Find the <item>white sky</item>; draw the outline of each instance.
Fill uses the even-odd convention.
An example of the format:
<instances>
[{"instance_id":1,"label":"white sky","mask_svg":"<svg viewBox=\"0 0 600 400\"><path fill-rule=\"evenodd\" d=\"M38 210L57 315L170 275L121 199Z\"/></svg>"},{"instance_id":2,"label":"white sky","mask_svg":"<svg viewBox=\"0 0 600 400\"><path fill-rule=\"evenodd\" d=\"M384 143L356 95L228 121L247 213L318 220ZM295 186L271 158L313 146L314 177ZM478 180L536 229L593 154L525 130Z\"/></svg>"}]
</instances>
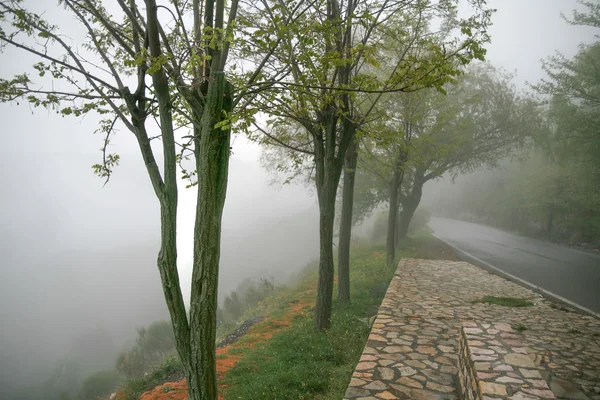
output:
<instances>
[{"instance_id":1,"label":"white sky","mask_svg":"<svg viewBox=\"0 0 600 400\"><path fill-rule=\"evenodd\" d=\"M566 56L571 57L577 53L578 45L583 42L590 43L599 32L590 28L573 26L566 23L560 16L561 11L567 16L571 15L573 9L581 9L580 5L574 0L491 0L490 5L498 10L493 17L493 25L490 31L492 41L487 54L488 61L497 66L501 66L510 72L517 72L516 82L521 88L526 81L534 83L544 76L540 66L540 61L558 50Z\"/></svg>"}]
</instances>

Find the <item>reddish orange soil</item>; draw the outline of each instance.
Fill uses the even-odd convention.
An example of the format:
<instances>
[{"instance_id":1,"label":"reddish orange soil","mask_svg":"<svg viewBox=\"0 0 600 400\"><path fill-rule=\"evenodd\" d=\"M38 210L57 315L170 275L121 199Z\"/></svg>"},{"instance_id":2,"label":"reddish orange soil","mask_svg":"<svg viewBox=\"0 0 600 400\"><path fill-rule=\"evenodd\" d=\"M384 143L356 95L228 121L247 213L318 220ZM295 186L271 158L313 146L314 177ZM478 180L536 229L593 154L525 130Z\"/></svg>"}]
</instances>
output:
<instances>
[{"instance_id":1,"label":"reddish orange soil","mask_svg":"<svg viewBox=\"0 0 600 400\"><path fill-rule=\"evenodd\" d=\"M278 318L267 318L263 321L255 325L245 334L240 342L237 342L216 351L217 358L216 362L218 380L220 381L226 372L235 366L242 356L235 354L230 354L230 349L248 348L252 348L258 343L266 341L273 337L277 333L283 329L290 326L295 315L307 313L310 308L314 306L314 289L309 289L298 295L299 301L290 304L284 315ZM155 387L152 391L145 392L139 400L188 400L186 380L183 379L177 382L168 382L160 386ZM219 382L219 393L224 386ZM219 394L219 400L224 400L221 394Z\"/></svg>"},{"instance_id":2,"label":"reddish orange soil","mask_svg":"<svg viewBox=\"0 0 600 400\"><path fill-rule=\"evenodd\" d=\"M146 392L140 397L140 400L188 400L187 389L187 385L185 379L183 379L178 382L168 382L164 384L153 389L152 391Z\"/></svg>"}]
</instances>

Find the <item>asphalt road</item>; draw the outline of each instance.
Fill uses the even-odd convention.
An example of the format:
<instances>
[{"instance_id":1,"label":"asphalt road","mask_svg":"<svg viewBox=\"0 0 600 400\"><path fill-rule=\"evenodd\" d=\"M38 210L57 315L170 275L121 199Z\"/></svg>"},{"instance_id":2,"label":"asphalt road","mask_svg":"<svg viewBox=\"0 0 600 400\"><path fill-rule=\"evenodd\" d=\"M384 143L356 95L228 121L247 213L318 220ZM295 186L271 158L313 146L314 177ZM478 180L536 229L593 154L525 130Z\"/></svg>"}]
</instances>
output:
<instances>
[{"instance_id":1,"label":"asphalt road","mask_svg":"<svg viewBox=\"0 0 600 400\"><path fill-rule=\"evenodd\" d=\"M443 218L431 218L429 225L433 230L435 235L462 250L497 268L598 313L600 313L600 255L582 251L538 240L515 235L486 226Z\"/></svg>"}]
</instances>

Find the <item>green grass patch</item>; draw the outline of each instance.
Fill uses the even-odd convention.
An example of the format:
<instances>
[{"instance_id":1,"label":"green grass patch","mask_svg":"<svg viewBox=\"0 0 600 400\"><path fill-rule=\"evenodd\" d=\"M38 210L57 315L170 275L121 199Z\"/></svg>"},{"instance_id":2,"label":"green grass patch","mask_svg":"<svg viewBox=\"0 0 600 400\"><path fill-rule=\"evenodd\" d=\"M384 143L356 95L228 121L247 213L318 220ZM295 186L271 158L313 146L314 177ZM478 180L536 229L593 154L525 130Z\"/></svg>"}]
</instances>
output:
<instances>
[{"instance_id":1,"label":"green grass patch","mask_svg":"<svg viewBox=\"0 0 600 400\"><path fill-rule=\"evenodd\" d=\"M568 331L568 333L573 334L581 334L581 331L576 329L572 329Z\"/></svg>"},{"instance_id":2,"label":"green grass patch","mask_svg":"<svg viewBox=\"0 0 600 400\"><path fill-rule=\"evenodd\" d=\"M522 332L529 329L528 327L522 324L518 324L512 327L513 329L514 330L521 333Z\"/></svg>"},{"instance_id":3,"label":"green grass patch","mask_svg":"<svg viewBox=\"0 0 600 400\"><path fill-rule=\"evenodd\" d=\"M243 357L236 366L225 374L223 381L225 385L224 398L252 400L273 399L314 399L321 400L342 398L370 331L369 318L375 315L396 268L386 266L384 247L374 247L354 242L351 257L351 304L346 308L341 307L334 301L331 329L325 333L316 333L313 328L313 312L297 315L290 319L292 325L273 336L270 340L258 342L253 348L242 348ZM284 305L274 313L284 315L288 305L297 303L299 295L306 298L306 290L315 289L317 274L316 265L305 271L304 278L297 287L274 299L265 299L266 307L274 301ZM398 255L411 257L417 254L423 241L434 240L430 235L423 233L418 239L410 238L403 241ZM309 299L314 300L316 293L312 292Z\"/></svg>"},{"instance_id":4,"label":"green grass patch","mask_svg":"<svg viewBox=\"0 0 600 400\"><path fill-rule=\"evenodd\" d=\"M227 350L227 354L234 355L239 355L244 354L244 349L239 347L231 347ZM226 354L224 358L227 358Z\"/></svg>"},{"instance_id":5,"label":"green grass patch","mask_svg":"<svg viewBox=\"0 0 600 400\"><path fill-rule=\"evenodd\" d=\"M535 304L525 299L518 298L504 297L486 296L480 299L473 301L473 303L482 303L498 305L508 307L527 307L532 306Z\"/></svg>"}]
</instances>

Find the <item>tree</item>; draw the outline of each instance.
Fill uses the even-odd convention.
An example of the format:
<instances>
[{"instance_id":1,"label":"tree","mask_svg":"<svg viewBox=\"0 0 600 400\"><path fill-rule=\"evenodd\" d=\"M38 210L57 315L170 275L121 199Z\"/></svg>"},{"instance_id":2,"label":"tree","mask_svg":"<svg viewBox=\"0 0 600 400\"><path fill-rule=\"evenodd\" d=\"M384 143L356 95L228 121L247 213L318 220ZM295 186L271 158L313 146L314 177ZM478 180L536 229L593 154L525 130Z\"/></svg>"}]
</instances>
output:
<instances>
[{"instance_id":1,"label":"tree","mask_svg":"<svg viewBox=\"0 0 600 400\"><path fill-rule=\"evenodd\" d=\"M440 177L446 172L455 173L469 171L483 165L491 166L510 153L515 146L541 130L544 125L537 104L531 99L519 95L510 82L511 77L487 65L477 65L471 67L458 83L446 87L447 95L431 93L419 99L394 99L397 105L397 124L390 118L390 128L395 130L396 145L389 147L392 152L370 151L371 163L380 163L394 176L402 176L401 185L380 179L386 175L376 174L380 192L384 186L389 188L390 221L388 227L388 261L394 260L394 243L396 239L406 236L411 219L420 202L424 183ZM399 214L395 218L393 208L398 208ZM374 200L381 201L382 195ZM414 94L403 95L410 98Z\"/></svg>"},{"instance_id":2,"label":"tree","mask_svg":"<svg viewBox=\"0 0 600 400\"><path fill-rule=\"evenodd\" d=\"M422 131L427 121L429 107L433 106L434 100L443 98L444 94L430 90L425 90L417 93L393 94L387 97L381 105L385 109L383 122L375 128L379 135L366 140L363 147L367 158L363 160L362 164L384 187L368 189L370 204L363 202L367 207L363 212L371 211L380 201L389 200L386 246L386 261L389 266L395 262L396 232L396 225L398 218L398 209L400 189L405 179L405 171L413 142L418 130Z\"/></svg>"},{"instance_id":3,"label":"tree","mask_svg":"<svg viewBox=\"0 0 600 400\"><path fill-rule=\"evenodd\" d=\"M191 400L217 398L215 348L215 339L221 220L226 193L231 125L251 117L253 111L246 109L250 87L255 92L268 88L274 82L263 71L276 43L265 40L269 33L254 31L236 20L239 2L235 0L227 7L225 0L193 1L172 0L158 4L155 0L118 0L110 10L99 0L59 0L68 14L77 19L86 36L85 43L74 47L58 22L52 23L22 0L1 0L0 5L0 39L4 47L9 46L37 57L39 61L33 65L39 77L34 81L27 72L0 81L0 100L6 102L24 100L35 107L45 107L65 116L94 113L101 118L99 131L104 135L103 161L94 166L96 172L108 181L120 157L107 151L116 127L123 126L135 136L149 177L160 205L161 241L157 262L174 332L177 350L185 371ZM191 179L198 189L195 218L192 283L189 318L185 308L177 271L176 222L178 198L177 168L190 158L193 164L190 171L183 170L184 177ZM236 75L226 67L230 50L258 44L265 46L263 59ZM154 148L158 140L162 151L162 169L158 164ZM185 128L189 135L178 134L178 128ZM151 130L157 130L159 135L151 136Z\"/></svg>"},{"instance_id":4,"label":"tree","mask_svg":"<svg viewBox=\"0 0 600 400\"><path fill-rule=\"evenodd\" d=\"M319 273L315 314L315 330L322 331L329 328L332 306L334 264L333 259L333 236L336 195L348 148L352 145L356 134L369 120L370 114L383 92L412 91L425 87L441 87L456 73L457 65L467 63L473 58L483 58L484 51L480 45L488 39L485 31L491 12L485 9L485 1L472 1L476 11L470 18L462 20L456 17L456 1L442 2L418 1L396 2L370 0L347 2L330 1L311 3L311 8L291 24L277 32L277 37L282 37L282 45L275 54L275 59L289 67L289 78L278 83L281 92L271 92L269 96L261 96L262 109L268 110L270 117L266 128L256 124L256 128L262 135L262 143L281 146L287 152L292 169L307 167L313 172L320 212L320 244ZM341 302L349 301L349 266L344 263L340 268L339 282ZM437 16L443 23L439 34L428 31L429 23ZM352 149L348 155L348 171L352 170ZM272 7L287 7L276 2ZM345 231L342 236L349 240L349 233ZM345 218L352 213L344 210ZM343 245L345 253L350 246Z\"/></svg>"},{"instance_id":5,"label":"tree","mask_svg":"<svg viewBox=\"0 0 600 400\"><path fill-rule=\"evenodd\" d=\"M535 148L518 151L513 155L519 161L513 162L504 161L502 169L470 176L466 183L464 177L457 187L462 191L454 201L448 215L458 216L463 215L494 226L565 243L600 247L600 143L598 127L600 123L600 45L597 40L589 44L580 45L579 52L571 60L559 53L541 62L547 77L533 87L540 97L548 129L543 129L542 134L535 137ZM596 1L579 1L588 9L584 12L575 11L570 19L563 16L570 24L600 28L600 4Z\"/></svg>"},{"instance_id":6,"label":"tree","mask_svg":"<svg viewBox=\"0 0 600 400\"><path fill-rule=\"evenodd\" d=\"M596 41L587 45L580 45L580 52L572 59L568 59L559 53L543 61L542 66L548 77L532 87L546 100L549 120L552 126L551 132L540 144L551 166L539 177L549 182L558 201L562 200L564 204L551 203L547 205L548 215L547 220L548 234L551 234L555 218L564 215L572 222L571 230L576 229L577 233L591 241L599 234L597 210L600 204L600 195L597 190L600 179L600 133L597 128L600 124L600 42ZM574 11L572 19L564 18L571 24L600 28L600 4L596 1L579 1L587 8L587 12Z\"/></svg>"},{"instance_id":7,"label":"tree","mask_svg":"<svg viewBox=\"0 0 600 400\"><path fill-rule=\"evenodd\" d=\"M590 162L596 168L600 168L600 134L597 128L600 123L600 49L600 41L587 45L580 45L580 52L572 59L568 59L559 53L543 61L542 66L548 77L532 87L547 100L549 116L554 126L554 133L549 143L557 143L554 149L554 155L562 155L568 158L576 154ZM575 11L571 20L563 16L571 24L600 28L600 4L596 1L579 1L588 9L586 14Z\"/></svg>"}]
</instances>

